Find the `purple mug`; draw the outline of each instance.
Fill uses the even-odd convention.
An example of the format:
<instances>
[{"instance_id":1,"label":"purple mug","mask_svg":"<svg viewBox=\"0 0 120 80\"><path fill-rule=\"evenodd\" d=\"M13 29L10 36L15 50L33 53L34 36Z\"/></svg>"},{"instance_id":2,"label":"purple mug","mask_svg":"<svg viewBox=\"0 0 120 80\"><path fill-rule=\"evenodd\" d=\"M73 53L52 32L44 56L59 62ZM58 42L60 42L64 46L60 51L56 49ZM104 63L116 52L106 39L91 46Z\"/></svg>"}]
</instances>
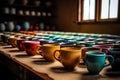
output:
<instances>
[{"instance_id":1,"label":"purple mug","mask_svg":"<svg viewBox=\"0 0 120 80\"><path fill-rule=\"evenodd\" d=\"M109 45L95 45L92 47L97 48L101 48L102 50L102 52L107 53L108 53L108 48L112 47Z\"/></svg>"}]
</instances>

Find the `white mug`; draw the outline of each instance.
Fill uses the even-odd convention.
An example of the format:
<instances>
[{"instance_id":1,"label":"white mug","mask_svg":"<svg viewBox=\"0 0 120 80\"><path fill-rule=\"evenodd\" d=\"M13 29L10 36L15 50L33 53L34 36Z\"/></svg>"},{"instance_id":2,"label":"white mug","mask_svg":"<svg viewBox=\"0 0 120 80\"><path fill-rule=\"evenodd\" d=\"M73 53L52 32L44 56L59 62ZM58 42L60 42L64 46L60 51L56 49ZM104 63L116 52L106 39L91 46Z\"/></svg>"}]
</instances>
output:
<instances>
[{"instance_id":1,"label":"white mug","mask_svg":"<svg viewBox=\"0 0 120 80\"><path fill-rule=\"evenodd\" d=\"M35 11L31 11L31 15L34 16L35 16Z\"/></svg>"},{"instance_id":2,"label":"white mug","mask_svg":"<svg viewBox=\"0 0 120 80\"><path fill-rule=\"evenodd\" d=\"M4 12L5 14L9 14L9 8L7 6L5 9L4 7Z\"/></svg>"},{"instance_id":3,"label":"white mug","mask_svg":"<svg viewBox=\"0 0 120 80\"><path fill-rule=\"evenodd\" d=\"M26 16L27 15L30 15L30 12L29 11L25 11Z\"/></svg>"},{"instance_id":4,"label":"white mug","mask_svg":"<svg viewBox=\"0 0 120 80\"><path fill-rule=\"evenodd\" d=\"M16 14L16 9L15 8L11 8L11 14Z\"/></svg>"},{"instance_id":5,"label":"white mug","mask_svg":"<svg viewBox=\"0 0 120 80\"><path fill-rule=\"evenodd\" d=\"M19 10L19 14L22 15L23 15L23 10Z\"/></svg>"}]
</instances>

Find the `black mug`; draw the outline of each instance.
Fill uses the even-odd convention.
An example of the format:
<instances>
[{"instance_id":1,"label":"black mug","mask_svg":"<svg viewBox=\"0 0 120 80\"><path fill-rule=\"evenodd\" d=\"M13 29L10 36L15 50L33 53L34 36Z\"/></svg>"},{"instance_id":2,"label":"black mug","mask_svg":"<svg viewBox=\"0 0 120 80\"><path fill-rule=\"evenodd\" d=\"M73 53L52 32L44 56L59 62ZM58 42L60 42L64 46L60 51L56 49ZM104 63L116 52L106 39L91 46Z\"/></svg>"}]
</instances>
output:
<instances>
[{"instance_id":1,"label":"black mug","mask_svg":"<svg viewBox=\"0 0 120 80\"><path fill-rule=\"evenodd\" d=\"M108 51L108 55L112 55L114 57L114 61L112 65L110 66L112 66L112 70L115 70L120 71L120 48L109 48ZM107 59L111 62L109 58Z\"/></svg>"}]
</instances>

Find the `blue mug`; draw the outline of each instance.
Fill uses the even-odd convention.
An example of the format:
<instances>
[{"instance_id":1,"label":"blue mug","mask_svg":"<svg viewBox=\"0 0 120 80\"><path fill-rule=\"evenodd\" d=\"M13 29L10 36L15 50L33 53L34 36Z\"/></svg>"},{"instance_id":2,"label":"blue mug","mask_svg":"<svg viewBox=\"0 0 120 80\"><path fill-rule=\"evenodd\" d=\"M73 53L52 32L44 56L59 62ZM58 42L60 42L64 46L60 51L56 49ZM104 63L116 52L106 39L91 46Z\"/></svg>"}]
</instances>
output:
<instances>
[{"instance_id":1,"label":"blue mug","mask_svg":"<svg viewBox=\"0 0 120 80\"><path fill-rule=\"evenodd\" d=\"M99 74L102 69L107 66L110 66L113 62L114 60L113 56L110 55L106 55L106 54L102 52L93 51L90 51L86 52L86 54L85 63L89 72L89 73L94 74ZM110 63L106 63L106 59L108 58L112 60L111 61Z\"/></svg>"},{"instance_id":2,"label":"blue mug","mask_svg":"<svg viewBox=\"0 0 120 80\"><path fill-rule=\"evenodd\" d=\"M112 70L119 71L120 71L120 48L109 48L108 51L108 53L106 54L111 55L114 57L114 61L112 65L110 66L112 66ZM110 61L112 60L108 58L109 62Z\"/></svg>"}]
</instances>

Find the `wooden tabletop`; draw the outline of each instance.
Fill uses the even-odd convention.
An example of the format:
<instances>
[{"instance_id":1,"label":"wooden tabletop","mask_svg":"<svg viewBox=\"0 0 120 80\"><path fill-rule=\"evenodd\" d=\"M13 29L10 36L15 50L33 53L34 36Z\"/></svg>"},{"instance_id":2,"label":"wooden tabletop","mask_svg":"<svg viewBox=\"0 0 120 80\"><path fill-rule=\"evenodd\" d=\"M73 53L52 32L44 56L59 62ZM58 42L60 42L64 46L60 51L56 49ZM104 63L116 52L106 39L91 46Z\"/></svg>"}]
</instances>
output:
<instances>
[{"instance_id":1,"label":"wooden tabletop","mask_svg":"<svg viewBox=\"0 0 120 80\"><path fill-rule=\"evenodd\" d=\"M88 70L87 70L85 65L83 64L79 64L79 65L74 68L76 69L69 71L71 70L68 70L64 69L62 64L60 62L56 61L52 63L45 60L41 55L29 56L27 55L25 51L20 51L16 48L13 48L9 45L1 45L0 48L0 54L3 54L10 58L12 60L13 60L25 68L31 71L32 72L45 80L120 80L120 71L113 71L111 70L111 66L106 67L101 71L99 75L95 75L89 74Z\"/></svg>"}]
</instances>

